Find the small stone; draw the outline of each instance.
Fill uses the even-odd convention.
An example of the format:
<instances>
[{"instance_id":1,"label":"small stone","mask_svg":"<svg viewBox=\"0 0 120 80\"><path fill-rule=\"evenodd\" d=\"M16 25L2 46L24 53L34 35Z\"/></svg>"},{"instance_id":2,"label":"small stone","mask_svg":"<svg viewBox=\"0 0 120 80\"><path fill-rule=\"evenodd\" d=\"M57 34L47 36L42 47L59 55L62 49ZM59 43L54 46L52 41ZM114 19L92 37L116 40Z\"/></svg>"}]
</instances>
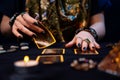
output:
<instances>
[{"instance_id":1,"label":"small stone","mask_svg":"<svg viewBox=\"0 0 120 80\"><path fill-rule=\"evenodd\" d=\"M23 46L19 49L24 50L28 50L29 48L29 46Z\"/></svg>"},{"instance_id":2,"label":"small stone","mask_svg":"<svg viewBox=\"0 0 120 80\"><path fill-rule=\"evenodd\" d=\"M22 42L21 41L20 46L28 46L30 44L26 42Z\"/></svg>"},{"instance_id":3,"label":"small stone","mask_svg":"<svg viewBox=\"0 0 120 80\"><path fill-rule=\"evenodd\" d=\"M0 54L5 53L6 53L6 50L0 50Z\"/></svg>"},{"instance_id":4,"label":"small stone","mask_svg":"<svg viewBox=\"0 0 120 80\"><path fill-rule=\"evenodd\" d=\"M7 52L14 52L18 49L12 48L11 48L6 51Z\"/></svg>"},{"instance_id":5,"label":"small stone","mask_svg":"<svg viewBox=\"0 0 120 80\"><path fill-rule=\"evenodd\" d=\"M0 50L4 50L3 46L1 44L0 46Z\"/></svg>"},{"instance_id":6,"label":"small stone","mask_svg":"<svg viewBox=\"0 0 120 80\"><path fill-rule=\"evenodd\" d=\"M15 49L19 48L19 46L11 45L10 48L15 48Z\"/></svg>"}]
</instances>

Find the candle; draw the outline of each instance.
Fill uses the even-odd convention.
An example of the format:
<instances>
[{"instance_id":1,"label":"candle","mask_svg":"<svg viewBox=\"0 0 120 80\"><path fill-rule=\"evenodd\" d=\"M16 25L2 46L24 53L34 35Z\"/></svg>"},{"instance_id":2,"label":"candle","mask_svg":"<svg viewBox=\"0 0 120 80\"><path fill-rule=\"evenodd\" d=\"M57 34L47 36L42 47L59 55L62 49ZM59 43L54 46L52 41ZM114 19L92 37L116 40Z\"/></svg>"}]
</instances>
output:
<instances>
[{"instance_id":1,"label":"candle","mask_svg":"<svg viewBox=\"0 0 120 80\"><path fill-rule=\"evenodd\" d=\"M23 80L27 80L31 79L38 80L37 77L38 79L38 75L36 78L36 74L40 72L39 62L35 60L31 60L30 61L29 56L25 56L24 59L25 60L21 60L14 62L15 69L15 73L14 74L10 76L10 80L14 80L18 79ZM31 75L32 75L32 76L31 77Z\"/></svg>"},{"instance_id":2,"label":"candle","mask_svg":"<svg viewBox=\"0 0 120 80\"><path fill-rule=\"evenodd\" d=\"M17 67L30 67L37 66L38 65L38 61L34 60L29 60L29 56L25 56L24 59L25 60L20 60L15 62L14 65Z\"/></svg>"}]
</instances>

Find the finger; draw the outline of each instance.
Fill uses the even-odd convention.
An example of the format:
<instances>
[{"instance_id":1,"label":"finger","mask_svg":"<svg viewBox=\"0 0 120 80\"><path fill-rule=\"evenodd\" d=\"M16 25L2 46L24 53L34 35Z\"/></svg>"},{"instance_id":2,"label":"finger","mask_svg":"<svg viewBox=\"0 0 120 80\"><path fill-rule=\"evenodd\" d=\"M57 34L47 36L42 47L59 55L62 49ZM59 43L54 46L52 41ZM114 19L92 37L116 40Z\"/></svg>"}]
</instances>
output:
<instances>
[{"instance_id":1,"label":"finger","mask_svg":"<svg viewBox=\"0 0 120 80\"><path fill-rule=\"evenodd\" d=\"M34 22L33 25L32 23L30 27L31 29L32 30L39 33L43 32L45 31L41 28L40 27L38 24L38 22ZM36 26L36 24L37 24L37 25Z\"/></svg>"},{"instance_id":2,"label":"finger","mask_svg":"<svg viewBox=\"0 0 120 80\"><path fill-rule=\"evenodd\" d=\"M76 37L76 45L79 49L81 46L81 44L83 39L80 37Z\"/></svg>"},{"instance_id":3,"label":"finger","mask_svg":"<svg viewBox=\"0 0 120 80\"><path fill-rule=\"evenodd\" d=\"M17 29L16 25L13 25L12 31L15 36L19 38L23 38L23 35L18 32Z\"/></svg>"},{"instance_id":4,"label":"finger","mask_svg":"<svg viewBox=\"0 0 120 80\"><path fill-rule=\"evenodd\" d=\"M22 16L27 23L31 25L32 26L25 26L32 30L39 33L44 32L42 31L45 31L38 26L34 24L38 24L37 20L33 18L27 14L25 14Z\"/></svg>"},{"instance_id":5,"label":"finger","mask_svg":"<svg viewBox=\"0 0 120 80\"><path fill-rule=\"evenodd\" d=\"M25 20L26 21L29 23L33 23L38 21L30 16L28 15L30 14L26 13L22 16Z\"/></svg>"},{"instance_id":6,"label":"finger","mask_svg":"<svg viewBox=\"0 0 120 80\"><path fill-rule=\"evenodd\" d=\"M87 51L88 44L84 39L82 42L82 48L81 46L82 50L83 51Z\"/></svg>"},{"instance_id":7,"label":"finger","mask_svg":"<svg viewBox=\"0 0 120 80\"><path fill-rule=\"evenodd\" d=\"M89 45L90 50L94 51L95 50L95 46L93 42L90 42Z\"/></svg>"},{"instance_id":8,"label":"finger","mask_svg":"<svg viewBox=\"0 0 120 80\"><path fill-rule=\"evenodd\" d=\"M95 41L94 40L94 44L97 49L100 49L100 45Z\"/></svg>"},{"instance_id":9,"label":"finger","mask_svg":"<svg viewBox=\"0 0 120 80\"><path fill-rule=\"evenodd\" d=\"M18 21L16 21L16 25L20 31L30 36L32 36L36 33L33 33L33 32L29 30L25 27Z\"/></svg>"},{"instance_id":10,"label":"finger","mask_svg":"<svg viewBox=\"0 0 120 80\"><path fill-rule=\"evenodd\" d=\"M75 44L75 38L73 38L73 40L66 44L65 47L68 47L66 48L71 47Z\"/></svg>"},{"instance_id":11,"label":"finger","mask_svg":"<svg viewBox=\"0 0 120 80\"><path fill-rule=\"evenodd\" d=\"M25 26L29 27L30 25L23 19L22 15L20 15L15 19Z\"/></svg>"}]
</instances>

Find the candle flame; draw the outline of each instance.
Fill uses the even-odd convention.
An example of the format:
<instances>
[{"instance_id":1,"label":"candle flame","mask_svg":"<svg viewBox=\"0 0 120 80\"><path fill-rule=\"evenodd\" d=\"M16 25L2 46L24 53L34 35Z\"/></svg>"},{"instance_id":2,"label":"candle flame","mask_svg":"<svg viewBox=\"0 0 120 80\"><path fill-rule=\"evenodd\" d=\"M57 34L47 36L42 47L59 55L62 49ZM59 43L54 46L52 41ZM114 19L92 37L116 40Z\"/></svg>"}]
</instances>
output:
<instances>
[{"instance_id":1,"label":"candle flame","mask_svg":"<svg viewBox=\"0 0 120 80\"><path fill-rule=\"evenodd\" d=\"M26 64L29 60L29 56L25 56L24 59L24 61Z\"/></svg>"}]
</instances>

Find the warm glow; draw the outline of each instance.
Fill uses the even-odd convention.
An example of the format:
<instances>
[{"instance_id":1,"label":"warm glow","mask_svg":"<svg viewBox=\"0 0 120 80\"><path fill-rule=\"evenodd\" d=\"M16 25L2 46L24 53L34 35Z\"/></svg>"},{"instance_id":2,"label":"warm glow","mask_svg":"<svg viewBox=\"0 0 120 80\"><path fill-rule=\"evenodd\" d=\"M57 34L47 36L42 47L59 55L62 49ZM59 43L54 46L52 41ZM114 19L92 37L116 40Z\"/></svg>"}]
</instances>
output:
<instances>
[{"instance_id":1,"label":"warm glow","mask_svg":"<svg viewBox=\"0 0 120 80\"><path fill-rule=\"evenodd\" d=\"M26 64L29 60L29 56L25 56L24 59L24 61Z\"/></svg>"},{"instance_id":2,"label":"warm glow","mask_svg":"<svg viewBox=\"0 0 120 80\"><path fill-rule=\"evenodd\" d=\"M118 63L120 60L119 58L115 58L115 61Z\"/></svg>"}]
</instances>

